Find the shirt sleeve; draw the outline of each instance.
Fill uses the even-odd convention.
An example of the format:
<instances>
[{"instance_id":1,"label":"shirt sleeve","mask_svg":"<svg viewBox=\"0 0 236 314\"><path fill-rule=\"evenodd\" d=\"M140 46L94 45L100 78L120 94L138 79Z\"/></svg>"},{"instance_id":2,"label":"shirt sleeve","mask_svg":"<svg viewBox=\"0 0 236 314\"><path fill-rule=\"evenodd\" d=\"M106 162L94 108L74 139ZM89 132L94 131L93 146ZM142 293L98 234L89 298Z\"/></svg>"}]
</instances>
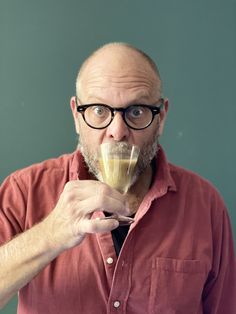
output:
<instances>
[{"instance_id":1,"label":"shirt sleeve","mask_svg":"<svg viewBox=\"0 0 236 314\"><path fill-rule=\"evenodd\" d=\"M25 198L24 187L23 183L15 178L13 174L7 178L5 180L0 187L0 245L1 245L10 240L19 233L23 232L24 228L25 215L26 211L26 203Z\"/></svg>"},{"instance_id":2,"label":"shirt sleeve","mask_svg":"<svg viewBox=\"0 0 236 314\"><path fill-rule=\"evenodd\" d=\"M233 235L228 214L225 207L217 219L218 222L213 230L212 238L213 244L213 257L212 270L209 275L204 289L203 300L203 314L236 314L236 262L235 257Z\"/></svg>"}]
</instances>

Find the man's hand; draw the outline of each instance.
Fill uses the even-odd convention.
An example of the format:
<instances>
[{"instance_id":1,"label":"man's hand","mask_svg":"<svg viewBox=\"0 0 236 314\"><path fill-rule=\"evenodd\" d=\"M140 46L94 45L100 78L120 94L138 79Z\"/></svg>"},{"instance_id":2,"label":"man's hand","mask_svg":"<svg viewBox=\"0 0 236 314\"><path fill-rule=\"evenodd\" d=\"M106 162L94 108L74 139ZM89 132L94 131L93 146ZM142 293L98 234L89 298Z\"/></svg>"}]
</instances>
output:
<instances>
[{"instance_id":1,"label":"man's hand","mask_svg":"<svg viewBox=\"0 0 236 314\"><path fill-rule=\"evenodd\" d=\"M79 244L83 239L87 233L91 233L108 232L118 227L119 223L116 219L103 220L95 219L91 219L92 214L96 211L104 211L121 215L127 215L128 211L126 208L125 196L106 185L98 181L86 180L81 181L77 180L75 181L71 181L66 184L64 189L55 208L44 221L45 228L51 241L57 246L59 245L62 249L67 249Z\"/></svg>"},{"instance_id":2,"label":"man's hand","mask_svg":"<svg viewBox=\"0 0 236 314\"><path fill-rule=\"evenodd\" d=\"M123 215L128 214L126 209L125 196L106 185L97 181L72 181L67 183L62 193L56 206L48 216L42 221L10 241L4 245L0 246L0 259L1 263L0 276L0 309L16 292L30 281L47 265L55 258L65 250L81 243L87 233L107 232L117 227L120 223L115 219L102 220L91 219L93 212L103 210L112 213Z\"/></svg>"}]
</instances>

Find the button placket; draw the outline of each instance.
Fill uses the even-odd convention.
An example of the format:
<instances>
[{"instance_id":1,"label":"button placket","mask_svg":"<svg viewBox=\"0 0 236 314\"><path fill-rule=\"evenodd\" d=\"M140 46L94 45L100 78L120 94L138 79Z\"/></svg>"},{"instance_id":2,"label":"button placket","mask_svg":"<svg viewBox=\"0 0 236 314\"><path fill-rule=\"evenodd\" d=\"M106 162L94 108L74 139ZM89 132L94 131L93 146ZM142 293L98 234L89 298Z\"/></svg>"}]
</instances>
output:
<instances>
[{"instance_id":1,"label":"button placket","mask_svg":"<svg viewBox=\"0 0 236 314\"><path fill-rule=\"evenodd\" d=\"M133 232L129 234L129 238L126 238L117 261L113 278L112 288L110 292L109 302L110 304L108 314L122 313L126 313L126 308L131 286L132 261L133 257Z\"/></svg>"}]
</instances>

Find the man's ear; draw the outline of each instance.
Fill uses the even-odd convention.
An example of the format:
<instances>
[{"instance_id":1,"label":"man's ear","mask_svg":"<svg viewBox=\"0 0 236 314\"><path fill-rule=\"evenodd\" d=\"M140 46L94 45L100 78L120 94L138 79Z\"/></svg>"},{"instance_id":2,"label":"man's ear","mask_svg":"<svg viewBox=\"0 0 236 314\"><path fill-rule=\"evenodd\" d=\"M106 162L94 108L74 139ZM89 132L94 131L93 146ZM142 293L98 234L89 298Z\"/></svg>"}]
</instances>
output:
<instances>
[{"instance_id":1,"label":"man's ear","mask_svg":"<svg viewBox=\"0 0 236 314\"><path fill-rule=\"evenodd\" d=\"M71 97L70 101L70 105L74 121L76 132L78 135L79 133L79 113L77 111L77 106L75 97L77 96L72 96L74 97Z\"/></svg>"},{"instance_id":2,"label":"man's ear","mask_svg":"<svg viewBox=\"0 0 236 314\"><path fill-rule=\"evenodd\" d=\"M164 98L164 102L163 105L164 105L160 112L160 120L159 135L162 135L164 130L164 127L168 111L169 107L169 102L168 98Z\"/></svg>"},{"instance_id":3,"label":"man's ear","mask_svg":"<svg viewBox=\"0 0 236 314\"><path fill-rule=\"evenodd\" d=\"M76 115L77 115L76 101L75 98L77 96L73 96L72 98L71 96L70 102L70 106L72 111L73 117Z\"/></svg>"}]
</instances>

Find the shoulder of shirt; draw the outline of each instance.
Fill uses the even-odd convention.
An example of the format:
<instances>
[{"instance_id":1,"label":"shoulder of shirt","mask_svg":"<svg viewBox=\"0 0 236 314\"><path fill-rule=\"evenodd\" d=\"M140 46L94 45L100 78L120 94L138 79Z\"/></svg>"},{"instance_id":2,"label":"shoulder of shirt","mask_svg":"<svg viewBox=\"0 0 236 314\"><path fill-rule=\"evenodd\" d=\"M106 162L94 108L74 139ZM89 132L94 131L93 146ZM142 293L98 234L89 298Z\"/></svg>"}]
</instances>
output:
<instances>
[{"instance_id":1,"label":"shoulder of shirt","mask_svg":"<svg viewBox=\"0 0 236 314\"><path fill-rule=\"evenodd\" d=\"M177 185L177 189L183 185L183 184L188 187L188 189L194 188L197 189L201 190L206 193L214 195L220 198L223 202L223 200L218 190L213 184L213 183L208 180L195 172L177 165L170 163L168 163L171 176L176 184Z\"/></svg>"},{"instance_id":2,"label":"shoulder of shirt","mask_svg":"<svg viewBox=\"0 0 236 314\"><path fill-rule=\"evenodd\" d=\"M10 175L9 177L11 177L17 180L18 179L27 176L31 176L37 173L47 171L53 172L56 171L65 171L69 166L72 159L76 152L65 154L55 158L51 158L31 165L21 169L17 170L11 174Z\"/></svg>"},{"instance_id":3,"label":"shoulder of shirt","mask_svg":"<svg viewBox=\"0 0 236 314\"><path fill-rule=\"evenodd\" d=\"M228 211L225 203L222 196L218 190L210 181L203 177L193 171L184 168L173 164L172 163L168 163L171 176L175 183L179 193L183 193L187 199L197 202L201 201L209 206L209 209L214 216L220 217L223 213L228 215Z\"/></svg>"}]
</instances>

